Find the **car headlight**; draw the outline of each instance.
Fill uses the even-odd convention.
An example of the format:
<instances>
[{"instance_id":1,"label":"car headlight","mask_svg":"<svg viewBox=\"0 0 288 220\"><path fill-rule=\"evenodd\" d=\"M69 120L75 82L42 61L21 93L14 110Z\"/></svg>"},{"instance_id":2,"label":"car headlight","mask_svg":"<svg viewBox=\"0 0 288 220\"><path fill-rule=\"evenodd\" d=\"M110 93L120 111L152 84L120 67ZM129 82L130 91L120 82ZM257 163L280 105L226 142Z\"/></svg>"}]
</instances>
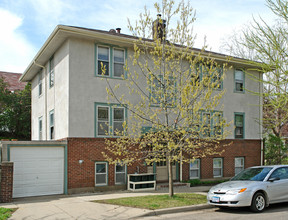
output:
<instances>
[{"instance_id":1,"label":"car headlight","mask_svg":"<svg viewBox=\"0 0 288 220\"><path fill-rule=\"evenodd\" d=\"M229 190L225 193L229 195L234 195L242 193L246 191L247 189L248 188L243 188L241 189L237 189Z\"/></svg>"}]
</instances>

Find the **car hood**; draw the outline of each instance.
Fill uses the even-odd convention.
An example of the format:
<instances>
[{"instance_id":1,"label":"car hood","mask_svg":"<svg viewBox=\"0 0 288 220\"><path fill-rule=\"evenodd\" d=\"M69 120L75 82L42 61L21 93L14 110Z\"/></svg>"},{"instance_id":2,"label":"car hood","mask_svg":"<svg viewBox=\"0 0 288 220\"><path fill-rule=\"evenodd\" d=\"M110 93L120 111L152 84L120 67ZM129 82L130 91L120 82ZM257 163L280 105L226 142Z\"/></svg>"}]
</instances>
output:
<instances>
[{"instance_id":1,"label":"car hood","mask_svg":"<svg viewBox=\"0 0 288 220\"><path fill-rule=\"evenodd\" d=\"M243 188L250 188L254 186L259 185L260 182L258 181L227 181L229 182L225 182L212 187L211 187L210 191L217 192L227 192L228 190L239 189L239 190Z\"/></svg>"}]
</instances>

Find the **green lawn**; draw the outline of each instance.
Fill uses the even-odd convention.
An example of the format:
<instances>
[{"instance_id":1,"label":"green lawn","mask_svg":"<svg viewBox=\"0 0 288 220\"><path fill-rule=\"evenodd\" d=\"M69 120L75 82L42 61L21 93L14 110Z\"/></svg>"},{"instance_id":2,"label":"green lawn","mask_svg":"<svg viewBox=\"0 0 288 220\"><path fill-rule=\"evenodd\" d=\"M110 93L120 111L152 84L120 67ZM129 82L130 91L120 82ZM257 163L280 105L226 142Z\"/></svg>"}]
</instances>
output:
<instances>
[{"instance_id":1,"label":"green lawn","mask_svg":"<svg viewBox=\"0 0 288 220\"><path fill-rule=\"evenodd\" d=\"M7 208L0 207L0 220L5 220L9 218L15 210L11 209L7 209Z\"/></svg>"},{"instance_id":2,"label":"green lawn","mask_svg":"<svg viewBox=\"0 0 288 220\"><path fill-rule=\"evenodd\" d=\"M159 209L175 207L201 204L205 204L207 202L206 200L206 196L192 193L182 193L180 194L175 194L173 198L170 198L169 195L155 195L147 196L131 197L115 199L103 200L98 200L93 202L95 202L109 204L125 206L148 209L152 210Z\"/></svg>"}]
</instances>

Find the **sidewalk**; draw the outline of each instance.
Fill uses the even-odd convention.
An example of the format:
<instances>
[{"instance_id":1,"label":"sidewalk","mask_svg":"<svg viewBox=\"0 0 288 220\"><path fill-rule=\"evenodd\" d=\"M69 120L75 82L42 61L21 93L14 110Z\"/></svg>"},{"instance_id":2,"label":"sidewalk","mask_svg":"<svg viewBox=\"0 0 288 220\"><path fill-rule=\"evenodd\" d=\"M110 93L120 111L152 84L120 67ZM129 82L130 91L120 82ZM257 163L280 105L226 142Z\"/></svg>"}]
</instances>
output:
<instances>
[{"instance_id":1,"label":"sidewalk","mask_svg":"<svg viewBox=\"0 0 288 220\"><path fill-rule=\"evenodd\" d=\"M151 210L103 204L90 202L90 201L117 198L151 195L156 194L168 193L168 188L164 187L159 189L156 191L142 192L120 191L93 193L70 195L64 195L46 196L15 199L12 203L0 204L1 207L10 208L18 208L17 210L10 219L20 220L21 219L29 220L40 219L49 219L53 220L58 219L126 219L132 219L147 216L187 211L197 210L211 207L206 204L194 206L181 207L157 210ZM210 187L202 186L204 187L189 187L181 186L174 189L175 193L191 193L191 192L204 194L208 191Z\"/></svg>"}]
</instances>

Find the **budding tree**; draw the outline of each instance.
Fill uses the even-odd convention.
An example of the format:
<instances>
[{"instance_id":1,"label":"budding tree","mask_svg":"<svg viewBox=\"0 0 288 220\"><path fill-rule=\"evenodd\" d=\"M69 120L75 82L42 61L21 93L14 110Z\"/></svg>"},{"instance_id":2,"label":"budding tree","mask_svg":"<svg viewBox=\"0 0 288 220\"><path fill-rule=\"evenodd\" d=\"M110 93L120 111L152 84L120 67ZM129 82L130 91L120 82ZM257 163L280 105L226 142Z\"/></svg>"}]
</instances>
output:
<instances>
[{"instance_id":1,"label":"budding tree","mask_svg":"<svg viewBox=\"0 0 288 220\"><path fill-rule=\"evenodd\" d=\"M108 153L103 153L109 162L131 164L137 160L143 161L148 165L158 162L166 161L168 165L169 181L169 195L173 197L173 180L172 165L176 163L192 162L197 158L222 152L221 141L226 137L228 124L223 117L220 101L225 91L222 87L226 67L226 63L216 63L205 50L197 50L192 48L194 43L193 24L195 20L195 12L189 3L181 2L175 6L173 1L162 0L162 5L154 4L159 16L154 22L148 10L141 14L139 19L134 27L129 21L129 27L135 37L133 50L125 67L126 75L122 78L129 93L121 93L119 88L123 87L123 84L114 86L112 82L107 79L107 89L111 102L120 104L127 109L129 117L115 133L119 138L106 140Z\"/></svg>"}]
</instances>

